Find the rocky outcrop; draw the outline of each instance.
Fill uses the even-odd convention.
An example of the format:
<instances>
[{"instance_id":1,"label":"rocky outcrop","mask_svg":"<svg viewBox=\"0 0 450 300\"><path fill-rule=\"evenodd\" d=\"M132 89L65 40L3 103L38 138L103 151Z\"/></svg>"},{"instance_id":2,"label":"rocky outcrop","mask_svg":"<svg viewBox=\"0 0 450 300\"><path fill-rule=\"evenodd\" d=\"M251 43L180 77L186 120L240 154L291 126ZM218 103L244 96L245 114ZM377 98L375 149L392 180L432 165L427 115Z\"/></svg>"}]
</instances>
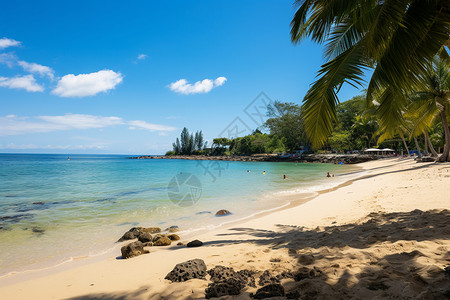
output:
<instances>
[{"instance_id":1,"label":"rocky outcrop","mask_svg":"<svg viewBox=\"0 0 450 300\"><path fill-rule=\"evenodd\" d=\"M267 270L263 272L263 273L259 278L259 282L257 283L261 286L264 286L270 284L276 283L280 283L280 281L277 277L273 276L269 270Z\"/></svg>"},{"instance_id":2,"label":"rocky outcrop","mask_svg":"<svg viewBox=\"0 0 450 300\"><path fill-rule=\"evenodd\" d=\"M239 281L243 286L248 285L256 288L255 281L255 272L250 270L241 270L237 272L232 268L228 267L220 266L216 266L208 271L212 282L223 282L227 280L232 279Z\"/></svg>"},{"instance_id":3,"label":"rocky outcrop","mask_svg":"<svg viewBox=\"0 0 450 300\"><path fill-rule=\"evenodd\" d=\"M144 244L138 241L134 242L133 242L121 248L122 258L125 259L126 259L144 254L149 253L149 251L148 250L144 250Z\"/></svg>"},{"instance_id":4,"label":"rocky outcrop","mask_svg":"<svg viewBox=\"0 0 450 300\"><path fill-rule=\"evenodd\" d=\"M359 154L303 154L299 157L286 157L270 154L257 154L250 156L216 156L194 155L185 155L163 156L150 156L130 157L130 159L174 159L197 160L206 160L229 161L257 161L280 162L295 162L300 163L304 162L319 163L335 163L354 164L377 159L380 157L379 156Z\"/></svg>"},{"instance_id":5,"label":"rocky outcrop","mask_svg":"<svg viewBox=\"0 0 450 300\"><path fill-rule=\"evenodd\" d=\"M228 279L223 281L219 282L210 283L206 289L205 290L205 299L209 299L213 297L220 297L230 295L239 295L241 291L244 286L241 282L234 279Z\"/></svg>"},{"instance_id":6,"label":"rocky outcrop","mask_svg":"<svg viewBox=\"0 0 450 300\"><path fill-rule=\"evenodd\" d=\"M125 241L126 240L130 240L138 238L141 233L140 228L141 227L133 227L122 236L118 241L119 242Z\"/></svg>"},{"instance_id":7,"label":"rocky outcrop","mask_svg":"<svg viewBox=\"0 0 450 300\"><path fill-rule=\"evenodd\" d=\"M153 236L153 240L151 241L155 242L159 239L163 237L167 237L167 235L163 234L157 234Z\"/></svg>"},{"instance_id":8,"label":"rocky outcrop","mask_svg":"<svg viewBox=\"0 0 450 300\"><path fill-rule=\"evenodd\" d=\"M126 240L130 240L134 239L139 238L142 233L147 233L151 234L154 233L161 232L161 229L158 227L142 228L144 227L133 227L122 236L117 242L122 242Z\"/></svg>"},{"instance_id":9,"label":"rocky outcrop","mask_svg":"<svg viewBox=\"0 0 450 300\"><path fill-rule=\"evenodd\" d=\"M203 242L202 242L198 240L193 240L195 241L192 241L188 243L187 242L187 247L199 247L203 245Z\"/></svg>"},{"instance_id":10,"label":"rocky outcrop","mask_svg":"<svg viewBox=\"0 0 450 300\"><path fill-rule=\"evenodd\" d=\"M223 216L230 215L231 213L230 211L223 209L221 210L218 211L218 213L217 211L215 215L218 216Z\"/></svg>"},{"instance_id":11,"label":"rocky outcrop","mask_svg":"<svg viewBox=\"0 0 450 300\"><path fill-rule=\"evenodd\" d=\"M138 240L143 243L152 242L153 238L151 234L146 232L144 232L139 235Z\"/></svg>"},{"instance_id":12,"label":"rocky outcrop","mask_svg":"<svg viewBox=\"0 0 450 300\"><path fill-rule=\"evenodd\" d=\"M241 291L247 284L253 286L255 281L254 276L254 272L247 270L243 270L236 273L233 268L221 266L216 266L208 271L208 273L211 277L212 282L205 291L205 297L208 299L212 297L219 297L227 295L238 295Z\"/></svg>"},{"instance_id":13,"label":"rocky outcrop","mask_svg":"<svg viewBox=\"0 0 450 300\"><path fill-rule=\"evenodd\" d=\"M153 242L153 246L166 246L170 245L172 241L166 236L162 236L164 237L161 237L155 241Z\"/></svg>"},{"instance_id":14,"label":"rocky outcrop","mask_svg":"<svg viewBox=\"0 0 450 300\"><path fill-rule=\"evenodd\" d=\"M179 236L176 234L171 234L167 236L171 241L175 241L180 240L180 236Z\"/></svg>"},{"instance_id":15,"label":"rocky outcrop","mask_svg":"<svg viewBox=\"0 0 450 300\"><path fill-rule=\"evenodd\" d=\"M177 264L173 269L173 270L166 275L165 279L169 280L173 282L183 282L195 278L200 279L204 279L207 274L206 269L207 271L206 265L203 260L199 259L190 260L182 263Z\"/></svg>"}]
</instances>

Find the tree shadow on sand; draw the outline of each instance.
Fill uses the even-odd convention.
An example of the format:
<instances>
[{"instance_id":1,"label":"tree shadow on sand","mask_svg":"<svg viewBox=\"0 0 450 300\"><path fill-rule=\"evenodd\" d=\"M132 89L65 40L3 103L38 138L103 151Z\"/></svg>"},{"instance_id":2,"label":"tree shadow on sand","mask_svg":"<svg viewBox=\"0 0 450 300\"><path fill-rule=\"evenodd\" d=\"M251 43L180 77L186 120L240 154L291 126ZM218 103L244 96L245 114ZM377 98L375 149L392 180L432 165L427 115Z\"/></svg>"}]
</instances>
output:
<instances>
[{"instance_id":1,"label":"tree shadow on sand","mask_svg":"<svg viewBox=\"0 0 450 300\"><path fill-rule=\"evenodd\" d=\"M320 227L310 230L298 226L279 225L276 231L261 230L249 228L233 228L229 234L222 234L220 236L232 238L206 242L205 245L219 247L229 244L250 243L274 249L287 249L293 263L293 270L302 267L318 267L324 274L319 278L312 278L298 282L286 283L285 290L298 291L301 299L370 299L376 297L406 299L410 298L431 299L450 299L450 275L444 271L444 267L450 264L450 210L437 210L425 211L415 210L410 212L386 213L371 213L359 224L354 223L336 226ZM239 235L255 237L248 239L240 239Z\"/></svg>"},{"instance_id":2,"label":"tree shadow on sand","mask_svg":"<svg viewBox=\"0 0 450 300\"><path fill-rule=\"evenodd\" d=\"M450 299L450 271L445 272L444 267L450 265L450 210L437 210L425 211L415 210L410 212L384 213L372 213L357 223L308 229L302 227L279 224L274 231L249 228L231 228L228 233L218 235L218 240L204 242L204 246L213 247L223 247L229 245L241 245L244 249L248 243L286 253L280 262L292 267L288 271L294 273L302 268L321 270L317 275L297 281L285 278L281 282L287 294L296 295L300 299ZM151 299L160 297L149 290L142 288L132 293L93 294L72 298L70 300L135 299ZM281 271L276 266L277 262L273 262L267 266L272 272ZM246 299L249 293L244 291L239 299ZM187 292L185 299L191 297ZM179 251L180 247L172 250Z\"/></svg>"},{"instance_id":3,"label":"tree shadow on sand","mask_svg":"<svg viewBox=\"0 0 450 300\"><path fill-rule=\"evenodd\" d=\"M70 298L66 298L66 300L127 300L142 299L147 292L148 294L149 287L147 287L143 286L136 290L131 292L124 292L102 293L94 293Z\"/></svg>"}]
</instances>

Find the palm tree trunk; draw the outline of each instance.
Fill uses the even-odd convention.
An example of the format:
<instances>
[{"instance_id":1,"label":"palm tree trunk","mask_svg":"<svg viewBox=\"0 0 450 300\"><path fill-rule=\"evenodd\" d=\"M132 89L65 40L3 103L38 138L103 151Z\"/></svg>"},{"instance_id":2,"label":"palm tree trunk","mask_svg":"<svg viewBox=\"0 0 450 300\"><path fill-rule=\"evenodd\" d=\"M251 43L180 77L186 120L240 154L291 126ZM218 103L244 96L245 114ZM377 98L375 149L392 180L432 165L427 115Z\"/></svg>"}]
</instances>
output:
<instances>
[{"instance_id":1,"label":"palm tree trunk","mask_svg":"<svg viewBox=\"0 0 450 300\"><path fill-rule=\"evenodd\" d=\"M424 135L426 140L428 144L433 157L438 157L438 154L434 148L430 138L427 132L425 131L424 130Z\"/></svg>"},{"instance_id":2,"label":"palm tree trunk","mask_svg":"<svg viewBox=\"0 0 450 300\"><path fill-rule=\"evenodd\" d=\"M450 149L450 131L447 120L445 110L444 108L440 113L443 125L445 136L445 143L444 147L443 152L437 161L441 162L450 161L449 151Z\"/></svg>"},{"instance_id":3,"label":"palm tree trunk","mask_svg":"<svg viewBox=\"0 0 450 300\"><path fill-rule=\"evenodd\" d=\"M428 141L425 137L425 134L424 136L424 147L425 155L428 156L429 156L429 152L428 149L429 149L428 145Z\"/></svg>"},{"instance_id":4,"label":"palm tree trunk","mask_svg":"<svg viewBox=\"0 0 450 300\"><path fill-rule=\"evenodd\" d=\"M414 137L415 144L418 152L418 158L422 158L421 150L416 137Z\"/></svg>"},{"instance_id":5,"label":"palm tree trunk","mask_svg":"<svg viewBox=\"0 0 450 300\"><path fill-rule=\"evenodd\" d=\"M409 151L409 149L404 138L402 131L398 132L400 133L400 136L403 142L405 148L408 155L408 156L412 156L411 155Z\"/></svg>"}]
</instances>

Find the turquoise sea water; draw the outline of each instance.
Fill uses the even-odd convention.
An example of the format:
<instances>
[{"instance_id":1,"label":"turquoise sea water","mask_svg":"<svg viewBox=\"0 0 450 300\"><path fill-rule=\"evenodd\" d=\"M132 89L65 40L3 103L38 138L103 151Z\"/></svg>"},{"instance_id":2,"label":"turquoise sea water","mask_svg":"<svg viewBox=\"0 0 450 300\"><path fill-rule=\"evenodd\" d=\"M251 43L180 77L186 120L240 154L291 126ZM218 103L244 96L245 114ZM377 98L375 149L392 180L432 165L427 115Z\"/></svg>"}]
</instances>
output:
<instances>
[{"instance_id":1,"label":"turquoise sea water","mask_svg":"<svg viewBox=\"0 0 450 300\"><path fill-rule=\"evenodd\" d=\"M0 276L14 272L41 268L62 263L73 258L97 255L112 248L116 240L132 226L158 226L164 229L175 224L182 229L181 237L192 236L201 231L213 229L226 223L246 218L257 213L289 204L293 198L310 197L317 191L337 185L348 177L340 175L354 171L357 167L327 164L311 164L174 160L135 160L121 155L70 155L70 161L67 155L23 154L0 154ZM220 218L214 215L220 208L231 211L232 215ZM337 174L335 178L325 178L327 172ZM282 179L285 173L288 179Z\"/></svg>"}]
</instances>

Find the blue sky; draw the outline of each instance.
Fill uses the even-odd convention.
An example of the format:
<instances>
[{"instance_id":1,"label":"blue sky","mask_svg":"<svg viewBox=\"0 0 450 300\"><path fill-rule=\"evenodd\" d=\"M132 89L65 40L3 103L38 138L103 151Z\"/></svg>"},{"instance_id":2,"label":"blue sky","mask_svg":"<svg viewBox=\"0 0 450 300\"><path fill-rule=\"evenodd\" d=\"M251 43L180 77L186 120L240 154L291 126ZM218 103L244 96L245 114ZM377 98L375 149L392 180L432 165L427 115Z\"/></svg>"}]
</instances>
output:
<instances>
[{"instance_id":1,"label":"blue sky","mask_svg":"<svg viewBox=\"0 0 450 300\"><path fill-rule=\"evenodd\" d=\"M256 128L259 122L246 113L257 107L265 99L256 98L263 91L270 99L300 103L323 60L322 47L305 40L301 45L292 45L289 36L289 24L295 11L291 1L214 1L199 0L195 1L9 1L3 4L0 15L0 152L160 154L171 149L171 144L185 125L191 131L202 130L208 140L218 136L238 117L240 128ZM352 87L344 87L338 95L345 101L360 92Z\"/></svg>"}]
</instances>

